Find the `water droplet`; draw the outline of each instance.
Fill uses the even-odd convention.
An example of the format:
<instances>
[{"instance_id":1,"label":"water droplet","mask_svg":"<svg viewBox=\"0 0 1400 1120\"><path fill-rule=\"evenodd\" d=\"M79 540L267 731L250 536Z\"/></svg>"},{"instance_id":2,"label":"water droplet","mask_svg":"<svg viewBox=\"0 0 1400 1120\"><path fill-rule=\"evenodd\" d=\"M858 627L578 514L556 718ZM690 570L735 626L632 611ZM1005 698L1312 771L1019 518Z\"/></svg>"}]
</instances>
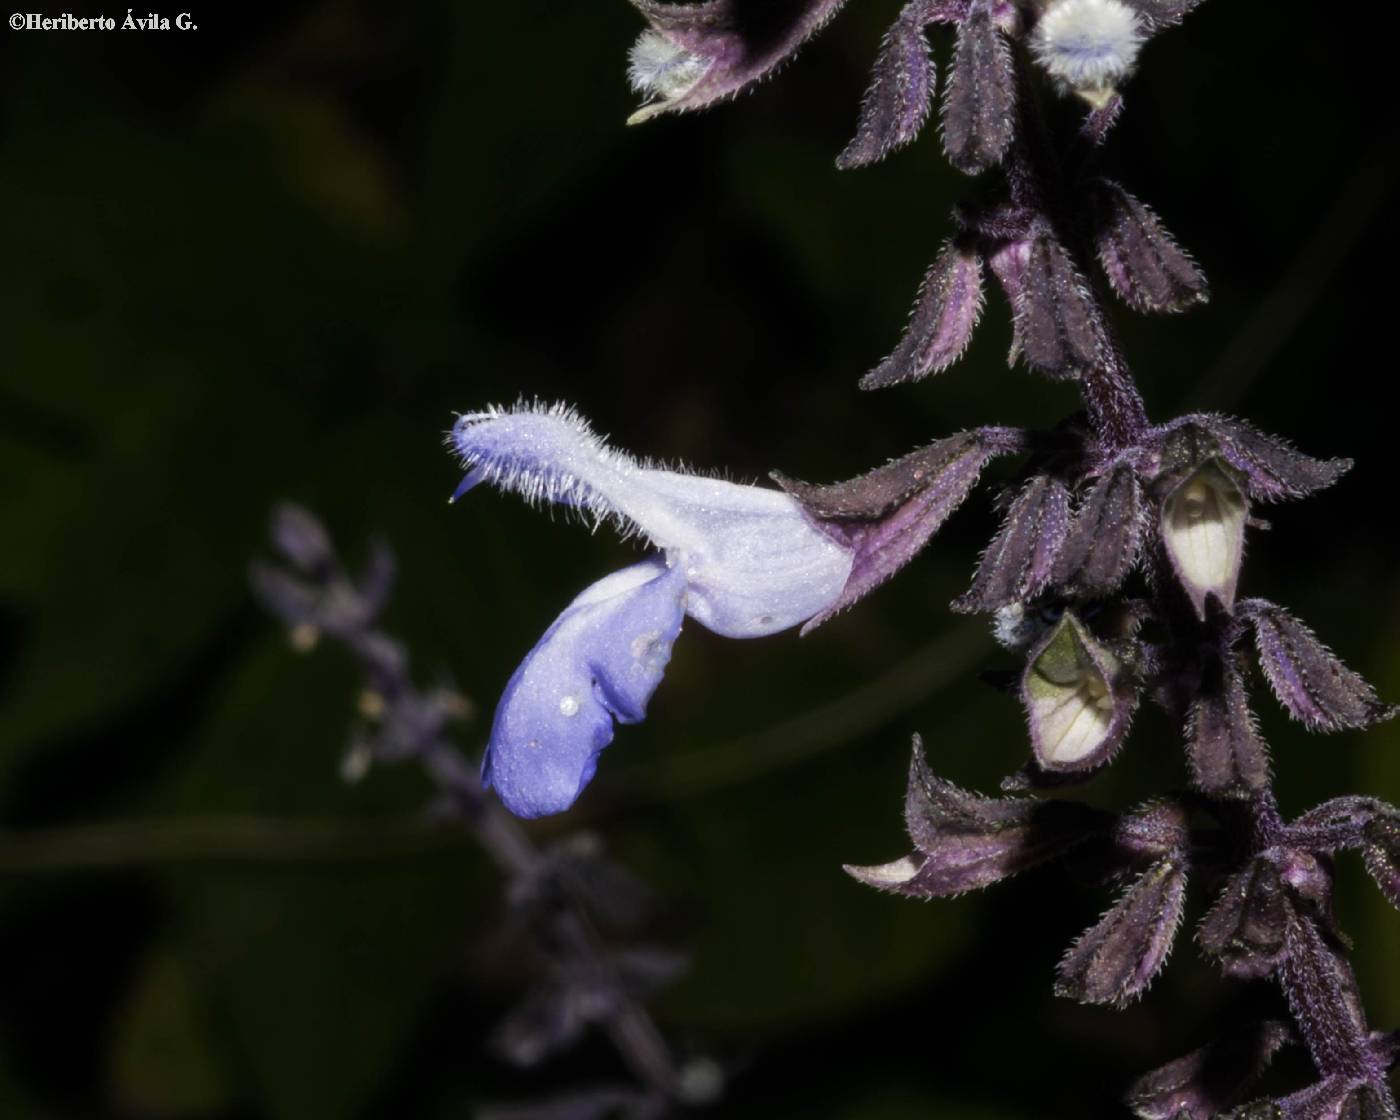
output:
<instances>
[{"instance_id":1,"label":"water droplet","mask_svg":"<svg viewBox=\"0 0 1400 1120\"><path fill-rule=\"evenodd\" d=\"M559 706L559 710L562 716L571 717L577 714L580 708L578 697L567 695L560 700Z\"/></svg>"},{"instance_id":2,"label":"water droplet","mask_svg":"<svg viewBox=\"0 0 1400 1120\"><path fill-rule=\"evenodd\" d=\"M532 750L539 750L541 746L540 741L533 739L526 742L526 748Z\"/></svg>"}]
</instances>

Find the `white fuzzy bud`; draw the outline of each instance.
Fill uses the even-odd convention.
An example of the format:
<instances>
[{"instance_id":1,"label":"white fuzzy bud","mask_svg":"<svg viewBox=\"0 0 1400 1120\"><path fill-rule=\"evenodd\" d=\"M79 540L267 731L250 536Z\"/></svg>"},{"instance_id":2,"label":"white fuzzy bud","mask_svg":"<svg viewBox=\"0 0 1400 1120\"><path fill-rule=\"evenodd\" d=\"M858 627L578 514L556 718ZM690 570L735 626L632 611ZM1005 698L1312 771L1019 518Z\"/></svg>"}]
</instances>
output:
<instances>
[{"instance_id":1,"label":"white fuzzy bud","mask_svg":"<svg viewBox=\"0 0 1400 1120\"><path fill-rule=\"evenodd\" d=\"M704 75L711 60L687 50L666 36L654 30L645 30L629 51L628 79L634 90L643 95L669 101L684 96Z\"/></svg>"},{"instance_id":2,"label":"white fuzzy bud","mask_svg":"<svg viewBox=\"0 0 1400 1120\"><path fill-rule=\"evenodd\" d=\"M1047 7L1037 22L1031 44L1036 61L1058 82L1096 105L1106 102L1116 85L1132 69L1143 40L1143 31L1136 12L1121 0L1057 0Z\"/></svg>"}]
</instances>

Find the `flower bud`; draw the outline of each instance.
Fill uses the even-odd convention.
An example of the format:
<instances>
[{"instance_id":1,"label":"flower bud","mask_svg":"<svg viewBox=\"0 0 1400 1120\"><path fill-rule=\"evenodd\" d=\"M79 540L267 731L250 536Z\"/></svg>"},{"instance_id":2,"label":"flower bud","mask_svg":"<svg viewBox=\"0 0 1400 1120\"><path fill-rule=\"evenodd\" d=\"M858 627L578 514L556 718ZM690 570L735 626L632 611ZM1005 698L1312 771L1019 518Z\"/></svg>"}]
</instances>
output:
<instances>
[{"instance_id":1,"label":"flower bud","mask_svg":"<svg viewBox=\"0 0 1400 1120\"><path fill-rule=\"evenodd\" d=\"M732 97L761 80L790 57L838 12L845 0L794 0L773 10L773 5L754 6L730 0L710 0L704 3L666 3L659 0L631 0L648 24L630 51L628 71L631 83L648 101L628 119L635 124L665 113L695 110Z\"/></svg>"},{"instance_id":2,"label":"flower bud","mask_svg":"<svg viewBox=\"0 0 1400 1120\"><path fill-rule=\"evenodd\" d=\"M1077 94L1096 109L1111 101L1117 83L1131 71L1144 37L1137 13L1121 0L1057 0L1044 11L1035 28L1031 46L1036 60L1060 86Z\"/></svg>"},{"instance_id":3,"label":"flower bud","mask_svg":"<svg viewBox=\"0 0 1400 1120\"><path fill-rule=\"evenodd\" d=\"M1128 305L1141 312L1174 312L1207 300L1207 285L1204 275L1149 208L1112 180L1100 180L1091 187L1097 254L1112 288Z\"/></svg>"},{"instance_id":4,"label":"flower bud","mask_svg":"<svg viewBox=\"0 0 1400 1120\"><path fill-rule=\"evenodd\" d=\"M1243 680L1233 654L1225 651L1210 663L1204 671L1199 691L1190 708L1186 738L1193 782L1197 788L1214 797L1245 797L1267 785L1269 773L1268 753L1249 706Z\"/></svg>"},{"instance_id":5,"label":"flower bud","mask_svg":"<svg viewBox=\"0 0 1400 1120\"><path fill-rule=\"evenodd\" d=\"M1256 858L1230 879L1200 924L1197 939L1205 952L1218 960L1226 975L1250 979L1268 976L1287 954L1286 929L1294 917L1294 906L1276 864L1267 858Z\"/></svg>"},{"instance_id":6,"label":"flower bud","mask_svg":"<svg viewBox=\"0 0 1400 1120\"><path fill-rule=\"evenodd\" d=\"M668 102L681 98L702 79L713 61L691 51L659 32L650 29L643 31L630 50L628 57L628 79L633 89L639 93Z\"/></svg>"},{"instance_id":7,"label":"flower bud","mask_svg":"<svg viewBox=\"0 0 1400 1120\"><path fill-rule=\"evenodd\" d=\"M848 169L876 162L892 151L907 145L918 135L930 113L935 89L936 73L925 32L929 6L922 0L910 0L884 38L874 69L873 79L862 104L857 135L836 160L839 169Z\"/></svg>"},{"instance_id":8,"label":"flower bud","mask_svg":"<svg viewBox=\"0 0 1400 1120\"><path fill-rule=\"evenodd\" d=\"M1011 48L995 21L989 0L977 0L959 25L950 75L943 102L943 138L945 151L955 167L969 174L978 174L1001 161L1014 133L1015 79Z\"/></svg>"},{"instance_id":9,"label":"flower bud","mask_svg":"<svg viewBox=\"0 0 1400 1120\"><path fill-rule=\"evenodd\" d=\"M893 862L871 866L845 866L845 870L855 879L878 889L915 898L944 898L988 886L1065 854L1101 830L1101 814L1073 802L1016 798L988 798L962 789L931 773L920 740L916 734L905 805L905 824L915 851Z\"/></svg>"},{"instance_id":10,"label":"flower bud","mask_svg":"<svg viewBox=\"0 0 1400 1120\"><path fill-rule=\"evenodd\" d=\"M1252 624L1260 665L1274 693L1289 714L1313 731L1327 732L1368 727L1394 715L1396 710L1381 702L1373 687L1363 677L1346 667L1306 625L1275 604L1257 598L1240 605Z\"/></svg>"},{"instance_id":11,"label":"flower bud","mask_svg":"<svg viewBox=\"0 0 1400 1120\"><path fill-rule=\"evenodd\" d=\"M979 319L983 304L983 271L981 256L965 245L954 242L947 245L925 275L905 332L894 351L860 381L861 389L874 389L919 379L947 368L963 354Z\"/></svg>"},{"instance_id":12,"label":"flower bud","mask_svg":"<svg viewBox=\"0 0 1400 1120\"><path fill-rule=\"evenodd\" d=\"M1206 597L1213 595L1228 609L1232 607L1242 558L1248 510L1247 498L1218 458L1204 461L1169 494L1162 507L1161 532L1166 548L1183 586L1199 614L1204 618Z\"/></svg>"},{"instance_id":13,"label":"flower bud","mask_svg":"<svg viewBox=\"0 0 1400 1120\"><path fill-rule=\"evenodd\" d=\"M1087 1003L1123 1006L1146 990L1165 962L1174 941L1184 909L1186 877L1182 860L1168 857L1153 865L1126 890L1122 897L1103 918L1076 941L1061 962L1057 972L1056 993Z\"/></svg>"},{"instance_id":14,"label":"flower bud","mask_svg":"<svg viewBox=\"0 0 1400 1120\"><path fill-rule=\"evenodd\" d=\"M1054 580L1065 593L1085 598L1103 597L1117 590L1137 562L1145 524L1142 488L1134 470L1128 466L1120 466L1100 477L1079 506L1055 565Z\"/></svg>"}]
</instances>

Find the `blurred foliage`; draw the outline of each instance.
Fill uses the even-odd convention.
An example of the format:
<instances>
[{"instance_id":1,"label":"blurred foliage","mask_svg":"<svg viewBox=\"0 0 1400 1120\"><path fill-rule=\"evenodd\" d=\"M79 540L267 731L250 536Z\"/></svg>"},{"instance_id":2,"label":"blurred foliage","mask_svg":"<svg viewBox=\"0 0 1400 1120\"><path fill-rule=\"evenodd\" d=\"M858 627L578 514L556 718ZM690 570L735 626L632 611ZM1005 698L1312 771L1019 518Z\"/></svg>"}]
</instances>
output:
<instances>
[{"instance_id":1,"label":"blurred foliage","mask_svg":"<svg viewBox=\"0 0 1400 1120\"><path fill-rule=\"evenodd\" d=\"M272 502L291 497L321 512L347 547L382 533L399 551L403 581L388 623L411 643L420 673L449 675L487 713L507 674L561 605L630 549L483 493L449 511L455 469L438 442L452 411L523 395L570 399L627 448L758 478L772 466L818 481L845 476L955 428L986 422L1047 422L1074 408L1069 390L1003 368L1009 333L996 303L967 361L927 385L865 396L854 381L891 345L963 184L929 139L874 171L834 173L891 0L856 5L777 82L709 115L627 130L623 56L638 23L622 0L544 0L396 7L332 0L195 13L200 30L182 35L10 34L0 42L0 500L0 1114L32 1117L449 1117L608 1065L601 1046L537 1077L509 1074L482 1053L488 1028L519 988L521 963L501 946L499 886L482 858L425 830L380 839L419 811L429 787L413 772L375 773L353 789L336 778L356 681L332 655L297 660L248 598L245 572ZM1019 713L973 675L998 657L989 639L946 614L993 522L979 502L900 580L815 636L739 644L688 631L648 723L622 734L577 815L664 892L695 953L694 971L658 1007L670 1034L735 1056L742 1071L723 1115L986 1120L1107 1115L1128 1077L1199 1042L1231 994L1185 949L1144 1003L1123 1014L1063 1005L1049 994L1053 961L1106 898L1048 874L958 902L916 907L857 888L838 866L896 856L908 733L923 730L937 768L984 789L1024 759ZM1119 319L1155 416L1205 404L1249 416L1320 454L1354 454L1359 468L1334 494L1278 512L1252 549L1245 587L1290 605L1391 698L1400 697L1390 409L1376 406L1374 363L1392 337L1388 244L1397 147L1390 92L1362 89L1390 51L1339 20L1311 22L1309 81L1252 8L1213 0L1147 51L1108 162L1196 252L1215 284L1212 304L1180 320ZM1400 800L1400 729L1312 740L1260 699L1288 811L1353 788ZM1400 1024L1399 917L1346 865L1341 902L1377 1022ZM1174 730L1148 715L1094 797L1115 805L1180 780ZM172 822L205 819L239 826L240 844L161 842ZM335 826L345 845L298 842L298 822ZM79 854L62 839L80 825L99 837ZM104 821L137 839L103 847Z\"/></svg>"}]
</instances>

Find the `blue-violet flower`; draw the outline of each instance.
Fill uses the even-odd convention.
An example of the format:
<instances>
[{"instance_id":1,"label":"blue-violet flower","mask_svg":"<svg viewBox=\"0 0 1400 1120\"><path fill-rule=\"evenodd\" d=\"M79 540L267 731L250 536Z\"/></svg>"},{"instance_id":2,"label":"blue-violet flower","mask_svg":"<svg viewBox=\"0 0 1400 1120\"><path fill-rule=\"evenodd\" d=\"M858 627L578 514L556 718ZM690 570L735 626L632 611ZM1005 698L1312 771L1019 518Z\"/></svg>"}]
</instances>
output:
<instances>
[{"instance_id":1,"label":"blue-violet flower","mask_svg":"<svg viewBox=\"0 0 1400 1120\"><path fill-rule=\"evenodd\" d=\"M658 550L655 554L592 585L566 608L510 678L497 709L483 765L483 778L514 814L534 818L568 809L594 775L598 754L612 741L614 723L640 722L669 660L671 648L686 614L717 634L737 638L759 637L793 627L833 606L851 575L853 551L816 526L795 499L785 493L652 466L608 447L575 412L562 406L520 406L460 415L447 440L469 470L454 499L484 480L534 501L564 504L600 522L611 519L625 535L638 534Z\"/></svg>"}]
</instances>

